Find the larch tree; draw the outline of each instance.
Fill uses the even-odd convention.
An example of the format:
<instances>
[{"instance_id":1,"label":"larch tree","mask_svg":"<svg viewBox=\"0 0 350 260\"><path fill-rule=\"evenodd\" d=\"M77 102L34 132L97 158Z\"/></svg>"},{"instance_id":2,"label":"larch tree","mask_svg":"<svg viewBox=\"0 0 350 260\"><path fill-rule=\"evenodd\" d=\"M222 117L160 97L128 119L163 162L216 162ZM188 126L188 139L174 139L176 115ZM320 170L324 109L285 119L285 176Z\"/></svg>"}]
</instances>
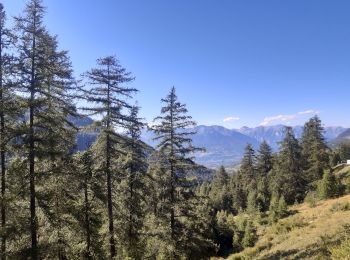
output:
<instances>
[{"instance_id":1,"label":"larch tree","mask_svg":"<svg viewBox=\"0 0 350 260\"><path fill-rule=\"evenodd\" d=\"M76 207L74 210L76 217L78 221L78 225L75 230L76 234L81 234L82 240L80 243L85 246L79 256L88 259L104 258L106 257L102 248L102 239L99 233L102 225L102 221L103 203L106 197L103 190L103 185L99 180L99 176L94 169L94 164L92 151L90 148L83 152L80 152L74 155L76 171L74 175L76 177L75 184L76 188L75 197Z\"/></svg>"},{"instance_id":2,"label":"larch tree","mask_svg":"<svg viewBox=\"0 0 350 260\"><path fill-rule=\"evenodd\" d=\"M20 66L19 71L21 82L20 81L21 90L24 94L29 111L29 126L26 125L25 134L26 134L25 139L28 151L30 194L30 222L31 244L31 255L32 259L38 259L37 230L38 229L36 208L35 167L35 157L36 153L35 148L36 144L35 129L35 114L41 107L41 103L37 94L41 86L39 80L38 69L43 66L45 62L37 45L38 41L43 37L45 29L43 23L44 8L40 0L34 0L29 2L26 6L23 17L16 17L17 26L16 26L19 36L19 46L18 46Z\"/></svg>"},{"instance_id":3,"label":"larch tree","mask_svg":"<svg viewBox=\"0 0 350 260\"><path fill-rule=\"evenodd\" d=\"M216 172L216 173L211 183L210 187L209 198L211 203L215 210L215 211L226 210L230 210L232 205L231 194L229 191L229 178L228 174L223 166L221 166Z\"/></svg>"},{"instance_id":4,"label":"larch tree","mask_svg":"<svg viewBox=\"0 0 350 260\"><path fill-rule=\"evenodd\" d=\"M122 174L121 180L118 186L118 205L120 209L117 214L118 218L118 229L123 231L118 238L126 252L126 257L130 257L133 259L141 259L144 249L144 242L145 238L142 234L141 230L142 230L145 213L145 182L147 170L147 150L151 149L144 143L140 139L141 134L144 124L139 116L139 107L133 106L130 111L130 119L126 126L126 133L127 137L125 143L122 147L126 154L121 158Z\"/></svg>"},{"instance_id":5,"label":"larch tree","mask_svg":"<svg viewBox=\"0 0 350 260\"><path fill-rule=\"evenodd\" d=\"M3 4L0 4L0 149L1 171L1 201L0 205L1 217L1 226L2 230L1 237L1 259L6 259L6 240L7 206L6 192L7 194L7 161L9 149L9 143L14 137L14 124L18 117L19 107L16 101L18 101L14 91L13 74L14 76L14 58L10 51L13 51L15 41L11 30L6 27L6 15Z\"/></svg>"},{"instance_id":6,"label":"larch tree","mask_svg":"<svg viewBox=\"0 0 350 260\"><path fill-rule=\"evenodd\" d=\"M305 196L306 186L305 179L303 171L302 164L301 148L298 141L294 135L292 127L285 127L285 136L280 145L280 150L275 166L271 175L272 180L271 181L271 190L284 197L287 203L292 204L296 201L301 202Z\"/></svg>"},{"instance_id":7,"label":"larch tree","mask_svg":"<svg viewBox=\"0 0 350 260\"><path fill-rule=\"evenodd\" d=\"M247 144L245 148L243 159L242 158L240 169L240 174L242 175L244 188L245 187L246 188L250 187L254 189L255 188L257 183L256 164L256 156L255 151L252 145L251 144Z\"/></svg>"},{"instance_id":8,"label":"larch tree","mask_svg":"<svg viewBox=\"0 0 350 260\"><path fill-rule=\"evenodd\" d=\"M193 191L190 189L191 185L188 174L189 170L194 168L193 157L193 153L199 149L193 146L191 137L194 133L193 128L196 125L191 116L187 115L187 109L185 105L179 102L174 87L173 87L168 95L162 101L164 105L161 110L161 115L155 118L155 124L152 128L156 136L155 140L159 142L157 147L164 161L163 169L168 178L165 183L167 191L166 197L163 201L167 201L168 205L165 205L170 212L164 212L162 217L168 219L169 237L173 244L173 246L167 257L174 259L179 257L183 254L188 254L188 248L191 244L185 234L192 233L185 226L190 222L185 222L184 219L189 219L193 208L191 208L191 197L193 197Z\"/></svg>"},{"instance_id":9,"label":"larch tree","mask_svg":"<svg viewBox=\"0 0 350 260\"><path fill-rule=\"evenodd\" d=\"M17 47L18 56L17 72L19 81L17 85L17 89L25 103L25 107L28 112L27 120L22 130L22 137L25 153L28 157L29 175L30 219L31 249L31 255L32 259L39 259L38 244L37 190L36 192L37 178L36 158L45 159L53 158L60 153L62 155L68 153L66 143L70 140L75 140L71 134L65 135L72 129L72 125L68 120L68 116L75 114L75 109L71 99L71 92L74 88L72 77L72 71L67 52L59 51L57 47L57 39L49 34L45 28L43 21L45 10L41 0L32 0L27 3L23 16L15 17L18 42ZM57 135L56 133L64 134L62 136Z\"/></svg>"},{"instance_id":10,"label":"larch tree","mask_svg":"<svg viewBox=\"0 0 350 260\"><path fill-rule=\"evenodd\" d=\"M261 211L265 211L268 210L270 197L271 197L269 190L269 172L273 169L273 165L274 157L273 159L272 149L265 140L260 145L257 155L256 166L258 174L257 195L258 206Z\"/></svg>"},{"instance_id":11,"label":"larch tree","mask_svg":"<svg viewBox=\"0 0 350 260\"><path fill-rule=\"evenodd\" d=\"M329 148L327 146L324 136L324 129L322 125L321 121L318 116L313 116L309 121L305 123L302 137L301 142L303 160L305 173L308 183L311 184L316 181L322 178L325 169L329 169L330 167L329 156L328 152Z\"/></svg>"},{"instance_id":12,"label":"larch tree","mask_svg":"<svg viewBox=\"0 0 350 260\"><path fill-rule=\"evenodd\" d=\"M272 149L266 141L264 140L261 144L258 151L256 158L257 158L256 163L256 168L260 175L267 176L273 167L273 158Z\"/></svg>"},{"instance_id":13,"label":"larch tree","mask_svg":"<svg viewBox=\"0 0 350 260\"><path fill-rule=\"evenodd\" d=\"M100 116L101 120L97 120L98 126L101 130L101 134L98 140L100 147L95 146L100 152L100 162L106 177L107 204L108 220L109 244L110 258L116 257L116 244L114 230L114 223L112 189L112 174L116 174L115 165L112 165L112 157L117 157L121 154L117 147L120 142L120 136L117 132L117 128L124 127L129 120L129 116L123 112L132 107L127 102L127 98L130 98L138 90L122 85L134 80L130 73L125 70L120 64L116 57L112 56L108 56L97 60L97 67L92 69L84 74L91 88L83 90L83 94L86 100L92 106L81 108L89 115L96 116Z\"/></svg>"}]
</instances>

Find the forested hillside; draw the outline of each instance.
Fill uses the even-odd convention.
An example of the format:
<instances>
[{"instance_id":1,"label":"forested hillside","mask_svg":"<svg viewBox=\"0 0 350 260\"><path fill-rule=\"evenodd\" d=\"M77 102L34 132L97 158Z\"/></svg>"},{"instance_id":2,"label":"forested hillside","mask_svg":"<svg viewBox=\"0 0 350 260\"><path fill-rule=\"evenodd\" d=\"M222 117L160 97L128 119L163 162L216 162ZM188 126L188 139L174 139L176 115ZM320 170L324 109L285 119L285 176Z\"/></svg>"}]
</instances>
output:
<instances>
[{"instance_id":1,"label":"forested hillside","mask_svg":"<svg viewBox=\"0 0 350 260\"><path fill-rule=\"evenodd\" d=\"M109 56L98 58L95 66L78 78L73 77L73 66L67 52L59 48L58 38L50 33L44 25L45 9L41 0L28 0L22 13L14 18L14 28L7 27L5 8L0 4L0 139L1 187L0 216L1 220L0 239L0 259L208 259L212 257L226 257L233 253L246 252L247 248L253 247L264 233L260 232L262 226L274 225L294 212L288 206L305 202L318 206L319 200L339 197L350 192L350 183L346 168L339 164L349 158L350 146L344 144L332 150L327 146L321 121L318 116L312 117L303 128L301 138L296 138L291 127L285 127L278 153L274 151L264 140L256 150L251 144L244 144L245 152L238 172L227 172L223 166L217 170L213 179L202 176L209 172L194 161L194 155L203 150L193 139L196 124L188 112L185 104L179 101L174 86L160 102L159 113L151 127L156 147L152 148L141 140L141 133L147 127L140 115L134 97L138 90L130 86L135 76L121 65L117 57Z\"/></svg>"}]
</instances>

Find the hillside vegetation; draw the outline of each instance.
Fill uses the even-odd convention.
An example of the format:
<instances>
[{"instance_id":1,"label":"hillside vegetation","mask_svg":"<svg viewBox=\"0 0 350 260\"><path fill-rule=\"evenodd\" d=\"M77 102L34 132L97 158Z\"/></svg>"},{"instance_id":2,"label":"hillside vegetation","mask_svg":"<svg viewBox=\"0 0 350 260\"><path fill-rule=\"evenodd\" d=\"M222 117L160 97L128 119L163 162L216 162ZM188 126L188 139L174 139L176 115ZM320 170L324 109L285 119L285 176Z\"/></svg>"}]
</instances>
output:
<instances>
[{"instance_id":1,"label":"hillside vegetation","mask_svg":"<svg viewBox=\"0 0 350 260\"><path fill-rule=\"evenodd\" d=\"M350 259L350 195L346 195L342 197L326 200L308 199L307 202L289 207L287 216L274 223L270 223L268 219L268 214L253 217L247 214L236 215L231 222L235 225L245 219L254 219L254 225L256 228L256 241L254 247L248 247L238 253L230 255L227 259L295 259ZM350 166L342 165L336 169L335 174L340 181L342 185L348 189L350 181ZM222 258L213 258L216 259L224 259Z\"/></svg>"},{"instance_id":2,"label":"hillside vegetation","mask_svg":"<svg viewBox=\"0 0 350 260\"><path fill-rule=\"evenodd\" d=\"M283 258L288 259L350 259L350 249L346 251L347 255L338 256L341 246L341 241L347 241L346 238L350 236L350 194L340 198L317 202L315 206L307 203L290 207L291 215L283 219L272 225L267 226L259 224L257 231L259 238L255 246L246 249L239 253L231 255L228 259L279 259Z\"/></svg>"}]
</instances>

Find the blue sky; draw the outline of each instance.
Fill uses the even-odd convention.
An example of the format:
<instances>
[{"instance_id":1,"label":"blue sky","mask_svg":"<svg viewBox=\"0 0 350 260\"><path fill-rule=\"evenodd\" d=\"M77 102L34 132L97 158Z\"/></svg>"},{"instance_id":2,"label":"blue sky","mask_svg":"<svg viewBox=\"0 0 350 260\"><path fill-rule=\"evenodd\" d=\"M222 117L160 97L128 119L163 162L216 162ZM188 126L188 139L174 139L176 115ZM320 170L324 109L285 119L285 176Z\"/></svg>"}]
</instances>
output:
<instances>
[{"instance_id":1,"label":"blue sky","mask_svg":"<svg viewBox=\"0 0 350 260\"><path fill-rule=\"evenodd\" d=\"M301 124L314 114L319 114L325 125L333 126L338 125L350 127L349 99L350 93L350 1L344 0L331 1L319 0L219 0L167 0L44 0L47 7L46 24L50 32L59 36L60 46L69 51L77 76L93 66L96 59L102 56L116 54L122 65L135 75L137 79L131 84L141 91L136 97L142 109L142 116L149 121L160 113L160 99L165 96L173 84L177 89L179 99L187 104L190 113L199 124L217 124L232 128L244 126L271 125L281 123L296 125ZM24 6L25 0L2 0L9 17L20 13Z\"/></svg>"}]
</instances>

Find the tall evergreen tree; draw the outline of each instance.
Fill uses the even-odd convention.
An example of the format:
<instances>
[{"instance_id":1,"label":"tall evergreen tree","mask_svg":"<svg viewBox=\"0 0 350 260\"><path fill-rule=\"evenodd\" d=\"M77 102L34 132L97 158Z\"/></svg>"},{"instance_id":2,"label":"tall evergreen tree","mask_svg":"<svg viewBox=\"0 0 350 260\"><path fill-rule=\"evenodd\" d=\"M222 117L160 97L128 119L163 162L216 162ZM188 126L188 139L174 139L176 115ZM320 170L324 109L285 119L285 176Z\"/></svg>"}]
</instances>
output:
<instances>
[{"instance_id":1,"label":"tall evergreen tree","mask_svg":"<svg viewBox=\"0 0 350 260\"><path fill-rule=\"evenodd\" d=\"M216 211L225 210L230 210L232 205L231 195L229 191L229 179L230 179L227 173L225 168L222 166L216 171L216 173L210 186L210 191L209 196L211 204L212 204Z\"/></svg>"},{"instance_id":2,"label":"tall evergreen tree","mask_svg":"<svg viewBox=\"0 0 350 260\"><path fill-rule=\"evenodd\" d=\"M337 163L343 162L344 163L348 160L350 159L350 144L341 144L338 148L337 150L339 154L340 159Z\"/></svg>"},{"instance_id":3,"label":"tall evergreen tree","mask_svg":"<svg viewBox=\"0 0 350 260\"><path fill-rule=\"evenodd\" d=\"M245 180L244 180L242 175L239 171L239 173L232 176L230 183L230 188L232 195L232 206L235 212L235 213L239 213L241 211L246 208L247 202L247 191L244 186L243 184Z\"/></svg>"},{"instance_id":4,"label":"tall evergreen tree","mask_svg":"<svg viewBox=\"0 0 350 260\"><path fill-rule=\"evenodd\" d=\"M191 189L191 183L188 178L188 172L194 165L192 158L192 153L199 149L192 146L191 136L195 133L187 129L196 125L190 116L187 115L187 110L185 105L180 103L177 99L174 86L168 95L162 101L165 105L161 110L161 115L154 120L159 123L153 126L153 130L159 143L157 147L164 156L166 173L168 177L167 184L167 198L169 211L164 213L162 217L167 219L169 227L169 238L173 241L174 245L168 256L171 259L179 258L184 254L188 254L190 243L186 235L191 233L186 227L191 222L190 217L193 210L191 207L191 199L194 195Z\"/></svg>"},{"instance_id":5,"label":"tall evergreen tree","mask_svg":"<svg viewBox=\"0 0 350 260\"><path fill-rule=\"evenodd\" d=\"M257 165L256 167L259 174L266 176L272 170L273 166L273 160L272 149L266 141L265 140L261 143L257 156Z\"/></svg>"},{"instance_id":6,"label":"tall evergreen tree","mask_svg":"<svg viewBox=\"0 0 350 260\"><path fill-rule=\"evenodd\" d=\"M6 26L6 14L3 6L0 2L0 149L1 171L1 201L0 205L1 219L1 227L3 231L1 237L1 258L6 259L6 229L7 215L6 206L7 202L6 198L7 188L6 169L7 171L6 159L7 161L9 147L8 146L10 141L13 137L14 131L13 130L14 121L18 119L16 115L16 110L18 113L18 106L15 101L18 101L14 92L13 78L14 64L14 58L10 53L14 46L14 38L12 33Z\"/></svg>"},{"instance_id":7,"label":"tall evergreen tree","mask_svg":"<svg viewBox=\"0 0 350 260\"><path fill-rule=\"evenodd\" d=\"M338 195L339 189L339 184L337 179L333 172L326 170L324 174L322 179L318 184L318 195L320 198L321 199L326 199L334 197L337 195Z\"/></svg>"},{"instance_id":8,"label":"tall evergreen tree","mask_svg":"<svg viewBox=\"0 0 350 260\"><path fill-rule=\"evenodd\" d=\"M285 136L280 145L280 150L272 175L272 190L279 194L283 195L285 199L288 204L294 203L296 200L301 202L305 195L306 187L305 178L303 172L302 164L301 149L298 141L295 137L293 131L291 127L286 127L285 132Z\"/></svg>"},{"instance_id":9,"label":"tall evergreen tree","mask_svg":"<svg viewBox=\"0 0 350 260\"><path fill-rule=\"evenodd\" d=\"M25 102L29 114L28 121L25 125L23 131L23 143L28 155L30 194L30 222L31 244L31 255L32 259L39 259L37 238L38 240L38 229L37 208L36 201L37 197L36 186L36 176L37 172L36 165L36 158L52 157L57 153L65 153L66 150L61 150L64 145L55 133L67 133L72 126L67 119L68 115L75 114L75 109L71 102L71 98L70 93L74 87L71 75L72 71L71 66L66 52L57 50L57 42L56 37L50 36L43 24L43 17L45 12L41 0L30 0L26 6L23 16L15 18L16 22L17 36L19 40L17 49L19 54L18 73L18 77L20 81L18 84L18 90ZM61 142L61 145L52 145L52 140L57 143ZM73 139L72 135L68 134L69 138Z\"/></svg>"},{"instance_id":10,"label":"tall evergreen tree","mask_svg":"<svg viewBox=\"0 0 350 260\"><path fill-rule=\"evenodd\" d=\"M309 121L305 123L301 142L303 161L304 159L304 168L306 177L308 182L311 183L322 178L324 170L325 169L330 167L329 163L329 159L328 148L325 141L324 134L324 129L322 125L321 121L318 116L313 116Z\"/></svg>"},{"instance_id":11,"label":"tall evergreen tree","mask_svg":"<svg viewBox=\"0 0 350 260\"><path fill-rule=\"evenodd\" d=\"M266 141L263 141L260 146L257 156L256 168L258 173L257 196L258 206L260 210L264 211L268 210L269 205L269 201L271 196L268 185L269 181L269 174L273 167L273 161L274 159L272 154L272 150L271 148Z\"/></svg>"},{"instance_id":12,"label":"tall evergreen tree","mask_svg":"<svg viewBox=\"0 0 350 260\"><path fill-rule=\"evenodd\" d=\"M118 200L120 209L117 214L118 216L119 230L123 230L120 235L119 239L125 249L126 253L125 257L129 257L133 259L141 259L144 251L144 238L141 232L143 225L145 204L144 206L145 196L145 181L147 169L146 151L147 147L140 139L141 131L144 126L142 120L138 115L139 107L135 106L131 107L130 119L126 126L128 139L126 141L124 149L126 153L126 155L122 157L123 176L121 181L118 186L119 197Z\"/></svg>"},{"instance_id":13,"label":"tall evergreen tree","mask_svg":"<svg viewBox=\"0 0 350 260\"><path fill-rule=\"evenodd\" d=\"M125 99L132 96L137 90L134 88L123 86L122 84L130 82L134 79L126 69L122 67L116 57L109 56L97 60L98 67L93 69L85 74L85 76L92 87L88 90L84 90L84 98L93 106L81 108L91 115L99 115L103 117L98 123L102 131L98 141L103 142L100 148L102 164L103 170L106 176L107 203L108 221L110 257L112 258L116 256L116 246L114 230L114 226L112 188L112 175L115 170L112 164L112 157L117 157L121 154L116 147L119 142L120 136L116 133L116 128L121 127L125 127L129 117L124 112L124 108L132 108Z\"/></svg>"},{"instance_id":14,"label":"tall evergreen tree","mask_svg":"<svg viewBox=\"0 0 350 260\"><path fill-rule=\"evenodd\" d=\"M256 188L257 183L256 166L256 157L254 149L252 145L251 144L247 144L242 161L241 160L240 173L242 176L243 180L243 184L245 188Z\"/></svg>"},{"instance_id":15,"label":"tall evergreen tree","mask_svg":"<svg viewBox=\"0 0 350 260\"><path fill-rule=\"evenodd\" d=\"M77 171L75 172L76 181L74 181L76 189L74 201L75 199L77 207L74 211L79 224L76 230L76 234L82 233L82 242L85 246L80 256L88 259L105 258L101 244L102 240L99 232L102 225L102 217L103 201L106 199L103 191L103 186L99 178L94 169L94 164L92 150L88 149L89 150L77 154L74 156Z\"/></svg>"}]
</instances>

